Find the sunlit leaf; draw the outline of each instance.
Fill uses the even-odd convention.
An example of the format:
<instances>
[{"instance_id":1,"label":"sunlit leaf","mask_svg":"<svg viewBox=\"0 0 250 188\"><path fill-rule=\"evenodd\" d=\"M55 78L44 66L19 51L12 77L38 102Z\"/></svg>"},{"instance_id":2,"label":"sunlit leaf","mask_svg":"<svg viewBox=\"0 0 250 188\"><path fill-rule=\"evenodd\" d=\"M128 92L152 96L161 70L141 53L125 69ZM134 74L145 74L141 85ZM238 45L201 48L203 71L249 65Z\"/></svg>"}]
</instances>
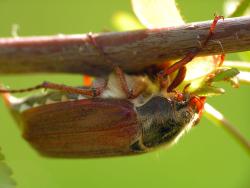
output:
<instances>
[{"instance_id":1,"label":"sunlit leaf","mask_svg":"<svg viewBox=\"0 0 250 188\"><path fill-rule=\"evenodd\" d=\"M204 57L200 57L196 58L190 62L186 65L187 69L187 70L184 82L177 88L181 90L188 84L191 83L191 84L189 87L189 91L191 92L196 90L203 85L208 75L215 70L216 66L217 65L211 62L212 60L213 62L213 57L211 56L208 56Z\"/></svg>"},{"instance_id":2,"label":"sunlit leaf","mask_svg":"<svg viewBox=\"0 0 250 188\"><path fill-rule=\"evenodd\" d=\"M185 80L186 81L191 81L198 78L205 76L215 70L215 65L213 62L212 64L213 58L212 56L207 56L205 57L198 57L194 59L186 65L187 69Z\"/></svg>"},{"instance_id":3,"label":"sunlit leaf","mask_svg":"<svg viewBox=\"0 0 250 188\"><path fill-rule=\"evenodd\" d=\"M225 3L225 11L227 16L228 14L228 17L237 17L242 16L247 14L245 14L247 10L248 8L249 10L250 0L240 0L242 1L236 0L227 0Z\"/></svg>"},{"instance_id":4,"label":"sunlit leaf","mask_svg":"<svg viewBox=\"0 0 250 188\"><path fill-rule=\"evenodd\" d=\"M237 8L237 7L240 3L240 1L238 0L226 0L224 3L224 8L223 6L224 11L224 15L227 17L233 14Z\"/></svg>"},{"instance_id":5,"label":"sunlit leaf","mask_svg":"<svg viewBox=\"0 0 250 188\"><path fill-rule=\"evenodd\" d=\"M119 11L114 14L112 18L112 22L115 28L120 31L131 30L141 29L144 28L134 16L126 12Z\"/></svg>"},{"instance_id":6,"label":"sunlit leaf","mask_svg":"<svg viewBox=\"0 0 250 188\"><path fill-rule=\"evenodd\" d=\"M132 6L135 14L142 24L148 28L171 27L170 26L184 25L183 24L185 23L182 18L176 6L175 1L176 0L132 0Z\"/></svg>"}]
</instances>

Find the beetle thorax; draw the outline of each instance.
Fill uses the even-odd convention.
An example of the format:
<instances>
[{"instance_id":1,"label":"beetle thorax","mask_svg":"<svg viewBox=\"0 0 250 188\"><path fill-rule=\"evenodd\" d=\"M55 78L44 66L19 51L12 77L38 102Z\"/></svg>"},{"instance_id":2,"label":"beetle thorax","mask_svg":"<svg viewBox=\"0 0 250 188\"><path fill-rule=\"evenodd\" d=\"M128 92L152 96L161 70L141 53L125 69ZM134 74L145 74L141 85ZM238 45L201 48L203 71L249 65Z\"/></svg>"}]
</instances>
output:
<instances>
[{"instance_id":1,"label":"beetle thorax","mask_svg":"<svg viewBox=\"0 0 250 188\"><path fill-rule=\"evenodd\" d=\"M167 98L160 96L154 96L143 105L136 108L140 122L142 126L143 132L143 136L142 140L144 146L148 148L152 148L164 144L170 144L177 141L181 136L185 132L191 128L195 123L195 122L199 117L195 110L189 104L189 99L181 100L183 101L178 101L172 98Z\"/></svg>"}]
</instances>

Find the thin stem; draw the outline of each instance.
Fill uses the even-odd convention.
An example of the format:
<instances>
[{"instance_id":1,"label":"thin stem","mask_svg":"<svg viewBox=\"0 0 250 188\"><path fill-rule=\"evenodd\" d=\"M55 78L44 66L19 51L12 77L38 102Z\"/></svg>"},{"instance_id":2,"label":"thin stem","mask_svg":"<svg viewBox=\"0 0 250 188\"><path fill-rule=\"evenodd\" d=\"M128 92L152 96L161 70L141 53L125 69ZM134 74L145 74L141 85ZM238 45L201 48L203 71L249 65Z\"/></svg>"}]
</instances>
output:
<instances>
[{"instance_id":1,"label":"thin stem","mask_svg":"<svg viewBox=\"0 0 250 188\"><path fill-rule=\"evenodd\" d=\"M250 141L246 138L242 134L239 130L226 119L225 119L223 115L213 107L207 103L206 102L204 109L204 114L208 119L216 124L221 126L222 127L237 141L244 147L249 154L250 154Z\"/></svg>"}]
</instances>

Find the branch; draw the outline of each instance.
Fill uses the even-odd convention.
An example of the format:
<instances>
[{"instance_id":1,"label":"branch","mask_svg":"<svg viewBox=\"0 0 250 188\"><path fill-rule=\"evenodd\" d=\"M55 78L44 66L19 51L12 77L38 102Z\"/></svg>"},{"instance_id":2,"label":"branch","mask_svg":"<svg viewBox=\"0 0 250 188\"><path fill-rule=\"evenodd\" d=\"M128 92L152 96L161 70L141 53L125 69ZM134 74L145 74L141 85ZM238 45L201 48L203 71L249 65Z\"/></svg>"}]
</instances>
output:
<instances>
[{"instance_id":1,"label":"branch","mask_svg":"<svg viewBox=\"0 0 250 188\"><path fill-rule=\"evenodd\" d=\"M89 41L85 34L80 35L63 35L39 37L34 37L0 38L0 73L21 73L56 72L73 73L88 74L96 76L106 74L110 72L111 68L98 53L94 46ZM153 64L160 63L166 60L173 60L182 57L193 49L201 47L199 46L206 38L212 21L195 23L177 27L153 29L149 29L134 31L102 33L93 35L99 45L101 45L108 56L124 70L129 73L140 73ZM219 22L216 28L215 33L212 39L199 55L202 56L225 53L229 53L250 50L250 17L241 17L237 18L229 18Z\"/></svg>"}]
</instances>

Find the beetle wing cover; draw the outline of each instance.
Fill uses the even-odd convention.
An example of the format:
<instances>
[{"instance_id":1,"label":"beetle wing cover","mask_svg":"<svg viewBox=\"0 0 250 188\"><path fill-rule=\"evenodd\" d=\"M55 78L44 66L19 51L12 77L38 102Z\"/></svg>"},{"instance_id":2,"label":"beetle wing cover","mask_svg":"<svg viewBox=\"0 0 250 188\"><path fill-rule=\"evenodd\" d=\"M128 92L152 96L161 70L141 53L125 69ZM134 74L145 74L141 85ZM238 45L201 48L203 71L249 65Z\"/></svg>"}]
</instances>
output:
<instances>
[{"instance_id":1,"label":"beetle wing cover","mask_svg":"<svg viewBox=\"0 0 250 188\"><path fill-rule=\"evenodd\" d=\"M28 140L34 147L44 155L58 157L91 157L121 155L126 155L131 153L129 146L141 135L141 131L134 108L133 104L126 100L114 99L82 99L84 100L70 101L45 105L23 111L20 118L22 123L23 133L24 138Z\"/></svg>"}]
</instances>

